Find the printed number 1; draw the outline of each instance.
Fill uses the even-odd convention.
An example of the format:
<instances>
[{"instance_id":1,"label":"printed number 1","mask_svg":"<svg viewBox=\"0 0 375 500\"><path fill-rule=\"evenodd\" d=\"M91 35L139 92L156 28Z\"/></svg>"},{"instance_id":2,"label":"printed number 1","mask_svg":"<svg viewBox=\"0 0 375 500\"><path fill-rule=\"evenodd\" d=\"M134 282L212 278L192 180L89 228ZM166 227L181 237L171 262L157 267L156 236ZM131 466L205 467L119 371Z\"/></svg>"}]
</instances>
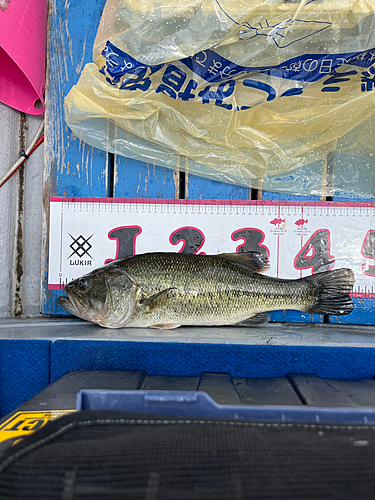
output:
<instances>
[{"instance_id":1,"label":"printed number 1","mask_svg":"<svg viewBox=\"0 0 375 500\"><path fill-rule=\"evenodd\" d=\"M315 232L309 239L301 249L295 258L294 263L295 268L299 270L311 268L313 273L332 270L335 258L330 253L330 232L326 229L322 229Z\"/></svg>"},{"instance_id":2,"label":"printed number 1","mask_svg":"<svg viewBox=\"0 0 375 500\"><path fill-rule=\"evenodd\" d=\"M135 255L135 245L137 236L142 233L142 228L138 226L123 226L111 230L108 234L108 238L112 240L116 240L116 255L114 259L105 259L105 265L116 260L128 257Z\"/></svg>"}]
</instances>

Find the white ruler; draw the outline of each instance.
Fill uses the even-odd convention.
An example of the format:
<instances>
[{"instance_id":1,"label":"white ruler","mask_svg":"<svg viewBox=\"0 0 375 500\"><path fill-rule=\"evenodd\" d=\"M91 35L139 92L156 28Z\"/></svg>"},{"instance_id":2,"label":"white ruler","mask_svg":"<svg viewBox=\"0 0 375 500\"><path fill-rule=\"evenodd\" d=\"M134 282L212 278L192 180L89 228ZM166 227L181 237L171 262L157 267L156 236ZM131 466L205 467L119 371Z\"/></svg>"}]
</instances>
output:
<instances>
[{"instance_id":1,"label":"white ruler","mask_svg":"<svg viewBox=\"0 0 375 500\"><path fill-rule=\"evenodd\" d=\"M258 251L268 256L270 263L269 275L284 278L296 278L334 268L349 267L355 272L356 280L354 297L375 298L375 203L251 201L105 199L93 198L62 198L52 197L50 207L49 289L61 289L69 281L113 260L130 255L156 251L215 254L225 252Z\"/></svg>"}]
</instances>

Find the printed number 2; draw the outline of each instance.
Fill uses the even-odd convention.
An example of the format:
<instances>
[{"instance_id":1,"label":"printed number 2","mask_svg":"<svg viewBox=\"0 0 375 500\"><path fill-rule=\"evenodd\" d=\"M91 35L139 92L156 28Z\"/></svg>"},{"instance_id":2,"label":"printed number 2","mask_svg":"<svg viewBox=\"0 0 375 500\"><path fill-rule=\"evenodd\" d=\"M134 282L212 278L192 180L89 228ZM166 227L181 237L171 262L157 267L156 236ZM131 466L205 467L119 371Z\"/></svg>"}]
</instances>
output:
<instances>
[{"instance_id":1,"label":"printed number 2","mask_svg":"<svg viewBox=\"0 0 375 500\"><path fill-rule=\"evenodd\" d=\"M116 254L115 259L105 259L105 265L115 260L124 258L129 257L135 255L135 249L136 237L142 232L142 228L138 226L125 226L121 227L115 228L108 232L108 238L112 240L116 240Z\"/></svg>"},{"instance_id":2,"label":"printed number 2","mask_svg":"<svg viewBox=\"0 0 375 500\"><path fill-rule=\"evenodd\" d=\"M186 226L188 227L183 227L176 230L171 234L169 239L171 244L175 245L182 241L183 245L178 253L191 254L197 254L204 244L205 240L205 237L202 231L194 227ZM200 254L204 254L204 252L200 252Z\"/></svg>"},{"instance_id":3,"label":"printed number 2","mask_svg":"<svg viewBox=\"0 0 375 500\"><path fill-rule=\"evenodd\" d=\"M294 263L295 268L299 270L311 268L313 273L329 270L333 268L334 258L330 253L330 232L326 229L322 229L315 232L309 239L301 249L295 258Z\"/></svg>"}]
</instances>

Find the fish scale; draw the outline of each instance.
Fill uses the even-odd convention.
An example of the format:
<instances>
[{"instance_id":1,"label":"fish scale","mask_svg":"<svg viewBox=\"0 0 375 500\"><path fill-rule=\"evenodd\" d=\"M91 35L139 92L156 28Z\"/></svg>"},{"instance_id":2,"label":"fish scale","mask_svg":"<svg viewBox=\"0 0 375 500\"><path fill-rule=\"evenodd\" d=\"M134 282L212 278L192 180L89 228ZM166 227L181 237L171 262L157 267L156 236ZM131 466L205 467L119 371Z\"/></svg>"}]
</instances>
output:
<instances>
[{"instance_id":1,"label":"fish scale","mask_svg":"<svg viewBox=\"0 0 375 500\"><path fill-rule=\"evenodd\" d=\"M256 253L209 255L193 255L161 252L138 255L112 263L68 284L65 289L70 299L62 298L61 305L74 314L104 326L115 328L123 326L138 327L174 328L181 325L228 325L241 323L254 317L254 325L258 314L268 311L290 309L314 313L348 314L354 308L349 294L354 284L354 273L348 269L330 271L295 280L288 280L271 277L255 272L264 264Z\"/></svg>"},{"instance_id":2,"label":"fish scale","mask_svg":"<svg viewBox=\"0 0 375 500\"><path fill-rule=\"evenodd\" d=\"M159 324L179 323L193 325L227 325L239 323L260 312L282 309L297 308L303 310L313 305L315 301L314 289L309 283L275 279L257 274L247 269L240 268L227 260L212 256L198 256L178 254L171 254L166 258L165 254L146 254L124 262L124 268L134 281L138 283L147 298L165 289L177 287L173 297L155 311L145 314L142 307L137 308L129 326L147 326ZM153 276L149 272L150 268L154 270Z\"/></svg>"}]
</instances>

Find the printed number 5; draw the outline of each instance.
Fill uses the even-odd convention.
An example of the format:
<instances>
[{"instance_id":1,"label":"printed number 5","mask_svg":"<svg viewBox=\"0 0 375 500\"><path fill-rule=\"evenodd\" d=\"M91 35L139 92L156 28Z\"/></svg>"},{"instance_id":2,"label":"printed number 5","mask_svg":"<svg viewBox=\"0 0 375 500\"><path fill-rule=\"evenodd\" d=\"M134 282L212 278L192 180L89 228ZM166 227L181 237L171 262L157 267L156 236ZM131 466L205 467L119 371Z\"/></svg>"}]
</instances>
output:
<instances>
[{"instance_id":1,"label":"printed number 5","mask_svg":"<svg viewBox=\"0 0 375 500\"><path fill-rule=\"evenodd\" d=\"M362 256L370 259L375 260L375 230L369 230L366 235L363 244L361 251ZM362 266L362 271L365 275L375 277L375 266L364 263Z\"/></svg>"}]
</instances>

